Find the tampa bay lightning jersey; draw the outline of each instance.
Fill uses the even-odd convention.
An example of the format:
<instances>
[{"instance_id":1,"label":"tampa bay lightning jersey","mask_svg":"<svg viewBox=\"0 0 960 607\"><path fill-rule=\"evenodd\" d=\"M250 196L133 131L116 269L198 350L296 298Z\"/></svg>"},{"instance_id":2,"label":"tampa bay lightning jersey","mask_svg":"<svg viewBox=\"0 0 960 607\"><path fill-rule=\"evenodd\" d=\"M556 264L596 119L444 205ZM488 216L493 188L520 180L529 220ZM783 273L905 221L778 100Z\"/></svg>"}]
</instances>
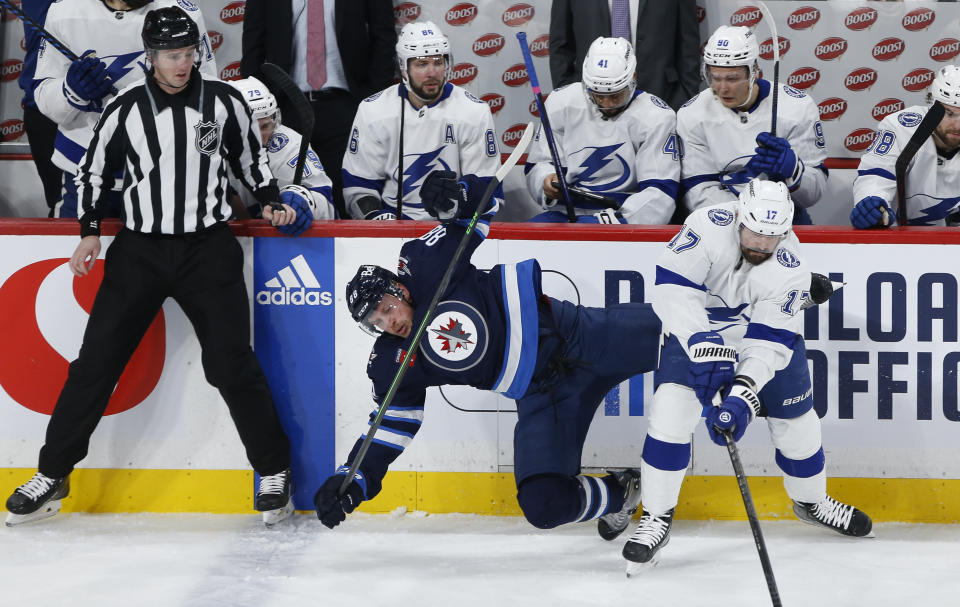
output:
<instances>
[{"instance_id":1,"label":"tampa bay lightning jersey","mask_svg":"<svg viewBox=\"0 0 960 607\"><path fill-rule=\"evenodd\" d=\"M524 395L531 381L538 351L539 325L538 299L542 296L540 267L535 260L494 266L489 272L478 270L468 259L482 240L481 231L473 230L465 253L457 265L415 353L377 432L361 469L367 478L367 498L374 496L390 463L405 449L419 429L423 419L426 388L430 386L465 385L498 392L515 399ZM420 238L403 244L396 273L409 291L415 307L411 335L404 339L384 334L376 340L367 364L367 373L373 383L374 400L380 405L386 395L464 232L462 224L439 225ZM352 462L361 441L361 436L350 455Z\"/></svg>"},{"instance_id":2,"label":"tampa bay lightning jersey","mask_svg":"<svg viewBox=\"0 0 960 607\"><path fill-rule=\"evenodd\" d=\"M265 148L270 169L277 181L277 185L280 189L293 183L302 137L294 130L281 124L267 142ZM300 185L310 192L309 205L315 220L323 220L336 219L335 208L332 202L332 182L325 172L319 158L308 144ZM246 208L253 206L259 207L260 203L248 189L240 184L231 173L230 185L239 195Z\"/></svg>"},{"instance_id":3,"label":"tampa bay lightning jersey","mask_svg":"<svg viewBox=\"0 0 960 607\"><path fill-rule=\"evenodd\" d=\"M615 118L605 119L593 103L587 100L581 84L575 83L553 91L547 99L546 106L562 169L566 174L567 183L614 199L621 205L620 212L628 223L647 224L667 224L675 207L682 151L676 132L676 115L667 104L654 95L637 90L629 106ZM542 186L545 178L556 172L546 138L540 127L529 152L525 172L528 191L542 206L547 202ZM587 202L575 201L577 215L591 215L603 208Z\"/></svg>"},{"instance_id":4,"label":"tampa bay lightning jersey","mask_svg":"<svg viewBox=\"0 0 960 607\"><path fill-rule=\"evenodd\" d=\"M369 97L360 103L352 128L350 139L343 163L344 197L348 214L359 219L363 215L357 208L357 200L366 196L373 196L381 200L387 209L396 210L401 129L401 107L403 111L403 172L402 213L411 219L432 220L421 204L420 189L426 175L435 170L450 170L458 175L472 174L482 178L492 178L501 165L491 113L487 104L460 87L447 83L437 101L418 109L409 102L405 85L399 83ZM488 215L492 216L503 202L501 188L495 197Z\"/></svg>"},{"instance_id":5,"label":"tampa bay lightning jersey","mask_svg":"<svg viewBox=\"0 0 960 607\"><path fill-rule=\"evenodd\" d=\"M89 49L95 50L98 58L108 66L107 70L118 91L144 78L145 60L141 33L145 15L151 10L178 5L197 23L201 34L201 72L211 77L217 77L215 62L202 15L197 5L188 0L154 0L138 10L113 11L100 0L70 0L52 3L44 26L53 36L79 56ZM44 39L39 49L35 79L38 83L34 93L36 103L41 112L58 124L53 160L54 164L71 174L77 174L77 164L85 152L103 107L112 96L108 94L102 101L81 107L70 102L64 94L64 82L71 61Z\"/></svg>"},{"instance_id":6,"label":"tampa bay lightning jersey","mask_svg":"<svg viewBox=\"0 0 960 607\"><path fill-rule=\"evenodd\" d=\"M709 88L703 91L682 106L677 115L677 129L683 142L684 154L681 169L681 184L688 209L693 210L703 206L736 199L742 186L756 175L744 167L755 153L757 134L771 130L772 110L771 83L758 78L759 95L749 110L740 112L725 107ZM801 172L796 181L787 183L795 203L804 208L814 205L820 198L826 186L827 170L823 164L826 157L825 140L816 102L803 91L781 84L778 96L777 136L787 139L801 163Z\"/></svg>"},{"instance_id":7,"label":"tampa bay lightning jersey","mask_svg":"<svg viewBox=\"0 0 960 607\"><path fill-rule=\"evenodd\" d=\"M939 154L932 137L928 137L908 165L905 182L905 194L908 224L915 225L944 226L946 217L957 210L960 205L960 153L949 156ZM913 106L894 114L888 115L880 122L875 139L862 156L853 185L854 203L868 196L877 196L883 198L895 213L898 207L896 185L896 162L928 110L926 106Z\"/></svg>"},{"instance_id":8,"label":"tampa bay lightning jersey","mask_svg":"<svg viewBox=\"0 0 960 607\"><path fill-rule=\"evenodd\" d=\"M680 231L669 243L657 261L652 303L654 310L661 319L664 333L675 335L685 349L691 334L714 330L722 335L726 344L737 347L739 356L737 372L752 377L759 389L790 361L795 341L803 328L803 315L799 313L809 298L811 275L799 252L799 242L792 230L770 257L757 266L741 259L738 231L737 203L730 202L699 209L690 214Z\"/></svg>"}]
</instances>

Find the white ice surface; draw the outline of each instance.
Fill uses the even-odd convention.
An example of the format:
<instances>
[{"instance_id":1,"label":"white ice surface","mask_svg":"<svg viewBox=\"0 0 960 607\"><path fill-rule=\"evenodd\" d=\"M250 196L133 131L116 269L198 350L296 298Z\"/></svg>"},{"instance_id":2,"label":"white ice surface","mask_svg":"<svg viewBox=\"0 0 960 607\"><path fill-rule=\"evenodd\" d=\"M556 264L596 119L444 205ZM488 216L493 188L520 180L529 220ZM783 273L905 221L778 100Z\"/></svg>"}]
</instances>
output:
<instances>
[{"instance_id":1,"label":"white ice surface","mask_svg":"<svg viewBox=\"0 0 960 607\"><path fill-rule=\"evenodd\" d=\"M769 595L747 522L677 522L660 565L637 578L625 578L621 538L607 544L596 535L594 522L538 531L520 518L414 514L370 515L356 513L333 532L326 529L311 515L298 515L268 531L254 515L61 514L49 520L0 531L0 605L61 606L257 606L324 605L342 607L393 606L461 607L538 606L668 607L673 606L746 607L771 605ZM877 524L875 539L849 539L793 521L762 522L783 604L790 607L901 606L960 606L960 525Z\"/></svg>"}]
</instances>

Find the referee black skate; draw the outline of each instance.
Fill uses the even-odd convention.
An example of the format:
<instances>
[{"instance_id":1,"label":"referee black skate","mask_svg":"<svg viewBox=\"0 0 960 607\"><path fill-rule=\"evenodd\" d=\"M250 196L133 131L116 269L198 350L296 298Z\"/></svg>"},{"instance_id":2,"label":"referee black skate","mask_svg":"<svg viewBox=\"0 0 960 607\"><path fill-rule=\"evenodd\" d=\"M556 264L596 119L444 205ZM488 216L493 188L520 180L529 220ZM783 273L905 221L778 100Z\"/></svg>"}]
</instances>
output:
<instances>
[{"instance_id":1,"label":"referee black skate","mask_svg":"<svg viewBox=\"0 0 960 607\"><path fill-rule=\"evenodd\" d=\"M228 84L201 75L197 68L201 37L195 22L178 6L149 11L145 19L142 34L149 71L144 82L127 88L109 103L99 121L77 177L82 239L68 264L76 276L87 275L100 252L101 205L117 174L126 168L123 187L123 225L106 254L104 277L89 317L78 359L74 361L48 424L37 473L6 500L9 526L54 515L69 492L69 473L87 454L89 440L130 357L167 297L175 299L191 322L202 349L202 363L207 380L217 388L229 408L252 467L262 476L255 504L269 526L292 513L289 441L279 421L266 380L250 345L249 304L243 273L243 251L225 222L232 212L224 194L227 190L227 163L264 206L263 216L282 232L295 236L307 228L313 218L303 202L279 193L261 147L257 126L239 92Z\"/></svg>"}]
</instances>

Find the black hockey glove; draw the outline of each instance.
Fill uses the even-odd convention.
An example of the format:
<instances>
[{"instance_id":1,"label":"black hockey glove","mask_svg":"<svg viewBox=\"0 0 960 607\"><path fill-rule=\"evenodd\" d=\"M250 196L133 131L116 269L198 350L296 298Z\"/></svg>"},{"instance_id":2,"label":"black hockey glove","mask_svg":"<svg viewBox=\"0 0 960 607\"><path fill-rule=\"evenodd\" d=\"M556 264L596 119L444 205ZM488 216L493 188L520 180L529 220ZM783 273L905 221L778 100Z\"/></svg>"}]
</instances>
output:
<instances>
[{"instance_id":1,"label":"black hockey glove","mask_svg":"<svg viewBox=\"0 0 960 607\"><path fill-rule=\"evenodd\" d=\"M338 492L349 469L346 465L337 469L335 474L326 479L314 496L314 502L318 518L324 526L332 529L345 520L347 514L351 513L360 503L366 499L366 480L360 471L356 472L344 495L338 497Z\"/></svg>"},{"instance_id":2,"label":"black hockey glove","mask_svg":"<svg viewBox=\"0 0 960 607\"><path fill-rule=\"evenodd\" d=\"M426 178L420 189L420 197L425 210L432 216L443 222L453 221L459 218L470 219L476 212L481 200L487 181L474 175L463 175L458 182L455 172L449 171L433 171Z\"/></svg>"}]
</instances>

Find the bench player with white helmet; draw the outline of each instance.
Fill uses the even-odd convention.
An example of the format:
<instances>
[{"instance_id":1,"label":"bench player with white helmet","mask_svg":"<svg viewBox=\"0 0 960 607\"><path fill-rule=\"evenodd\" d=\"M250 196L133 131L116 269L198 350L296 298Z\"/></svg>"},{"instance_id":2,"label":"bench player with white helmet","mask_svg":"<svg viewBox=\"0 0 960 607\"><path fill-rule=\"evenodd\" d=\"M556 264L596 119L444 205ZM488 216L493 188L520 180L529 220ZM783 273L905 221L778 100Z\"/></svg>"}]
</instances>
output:
<instances>
[{"instance_id":1,"label":"bench player with white helmet","mask_svg":"<svg viewBox=\"0 0 960 607\"><path fill-rule=\"evenodd\" d=\"M817 105L807 94L790 86L779 84L776 138L770 134L772 111L771 82L759 77L759 47L755 34L747 27L720 26L708 40L703 51L703 77L710 88L699 93L678 110L677 128L684 145L681 183L687 208L692 211L703 206L736 200L743 186L753 178L762 176L786 184L796 205L794 223L811 223L806 209L817 203L824 191L828 172L823 163L826 157L825 142Z\"/></svg>"},{"instance_id":2,"label":"bench player with white helmet","mask_svg":"<svg viewBox=\"0 0 960 607\"><path fill-rule=\"evenodd\" d=\"M434 171L442 171L445 178L459 179L469 187L485 187L500 165L492 115L487 104L464 89L449 82L453 62L448 39L433 22L407 23L400 32L396 47L402 81L360 102L343 164L344 197L348 214L356 219L394 219L400 205L403 218L429 220L431 216L423 209L419 190L427 175ZM492 216L502 202L502 188L498 190L487 216Z\"/></svg>"},{"instance_id":3,"label":"bench player with white helmet","mask_svg":"<svg viewBox=\"0 0 960 607\"><path fill-rule=\"evenodd\" d=\"M722 431L739 440L754 417L765 416L787 491L797 518L852 537L870 534L871 519L855 507L838 502L826 493L825 459L821 441L821 426L814 405L803 337L803 315L799 311L826 298L812 296L814 280L800 253L800 243L791 228L794 206L785 183L752 180L742 188L737 200L699 209L692 213L658 259L652 305L663 323L664 343L655 380L655 392L648 412L649 426L642 453L641 476L642 519L622 551L628 562L628 573L657 561L659 550L668 543L675 506L691 453L691 435L703 414L710 438L719 445L726 445Z\"/></svg>"},{"instance_id":4,"label":"bench player with white helmet","mask_svg":"<svg viewBox=\"0 0 960 607\"><path fill-rule=\"evenodd\" d=\"M890 225L896 221L898 204L896 177L896 164L913 138L920 137L919 147L907 164L904 192L908 225L942 226L958 224L950 215L956 214L960 205L960 157L956 154L960 146L960 67L948 65L939 69L930 88L931 100L943 106L944 114L938 123L918 134L920 124L931 108L917 105L887 116L880 122L875 139L862 156L853 185L855 205L851 213L851 222L856 229Z\"/></svg>"},{"instance_id":5,"label":"bench player with white helmet","mask_svg":"<svg viewBox=\"0 0 960 607\"><path fill-rule=\"evenodd\" d=\"M607 210L602 204L571 194L579 222L663 224L668 222L674 210L680 172L681 149L676 132L676 115L660 97L636 89L636 58L631 44L624 39L599 37L592 43L584 61L580 86L572 84L553 91L545 103L567 184L614 200L619 208ZM539 132L529 154L525 172L528 190L545 210L530 221L564 222L568 220L565 210L556 203L562 199L557 177L545 136Z\"/></svg>"},{"instance_id":6,"label":"bench player with white helmet","mask_svg":"<svg viewBox=\"0 0 960 607\"><path fill-rule=\"evenodd\" d=\"M285 192L290 192L289 196L300 198L310 209L314 220L336 219L336 212L332 202L332 184L314 150L308 146L300 185L293 184L302 137L299 133L281 123L281 113L275 97L266 85L254 76L228 82L242 93L254 119L258 121L262 144L267 152L268 163L283 197ZM253 217L258 216L261 205L249 190L241 185L235 177L231 174L231 186L238 194L244 206Z\"/></svg>"}]
</instances>

